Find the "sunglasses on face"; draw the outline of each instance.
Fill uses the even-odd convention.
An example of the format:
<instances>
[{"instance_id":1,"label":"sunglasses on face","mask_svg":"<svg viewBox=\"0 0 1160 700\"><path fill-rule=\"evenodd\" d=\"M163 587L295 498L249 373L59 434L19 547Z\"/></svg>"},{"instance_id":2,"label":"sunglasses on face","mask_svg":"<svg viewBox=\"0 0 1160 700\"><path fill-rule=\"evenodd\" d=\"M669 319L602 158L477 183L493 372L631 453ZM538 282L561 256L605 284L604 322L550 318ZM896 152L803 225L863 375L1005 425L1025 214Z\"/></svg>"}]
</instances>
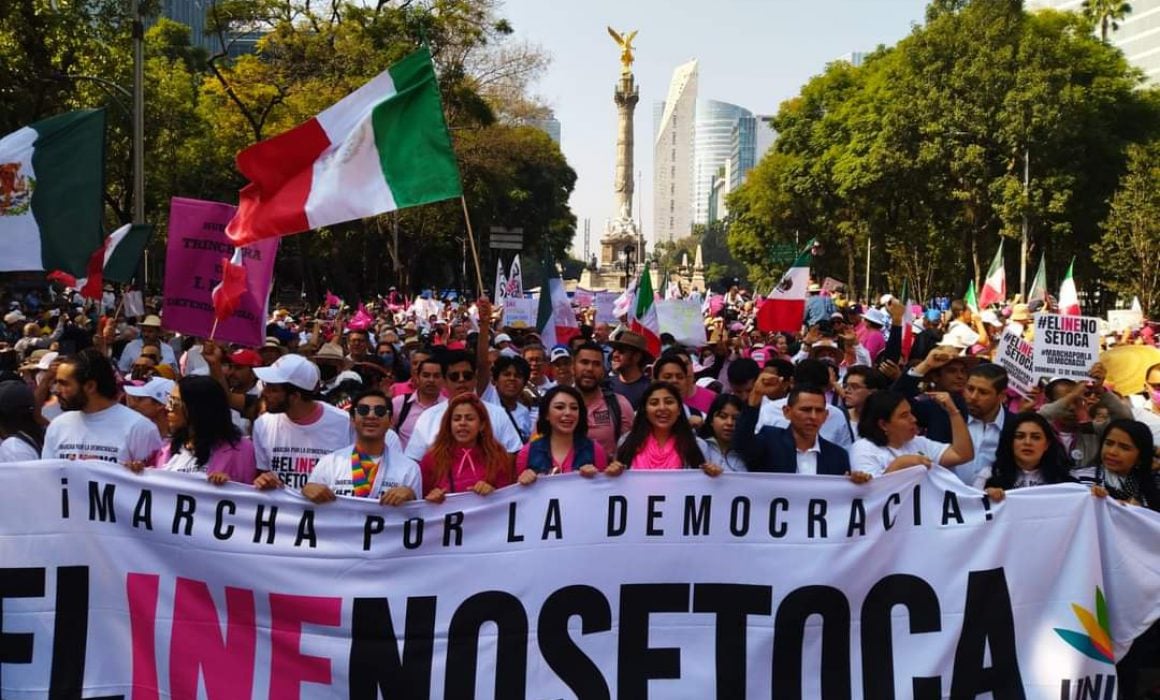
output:
<instances>
[{"instance_id":1,"label":"sunglasses on face","mask_svg":"<svg viewBox=\"0 0 1160 700\"><path fill-rule=\"evenodd\" d=\"M475 379L475 373L472 371L465 371L461 372L449 372L447 376L449 380L454 382L463 381L469 381Z\"/></svg>"},{"instance_id":2,"label":"sunglasses on face","mask_svg":"<svg viewBox=\"0 0 1160 700\"><path fill-rule=\"evenodd\" d=\"M355 407L354 410L357 415L361 417L367 417L373 412L375 416L381 418L386 416L389 410L386 405L370 405L362 404Z\"/></svg>"}]
</instances>

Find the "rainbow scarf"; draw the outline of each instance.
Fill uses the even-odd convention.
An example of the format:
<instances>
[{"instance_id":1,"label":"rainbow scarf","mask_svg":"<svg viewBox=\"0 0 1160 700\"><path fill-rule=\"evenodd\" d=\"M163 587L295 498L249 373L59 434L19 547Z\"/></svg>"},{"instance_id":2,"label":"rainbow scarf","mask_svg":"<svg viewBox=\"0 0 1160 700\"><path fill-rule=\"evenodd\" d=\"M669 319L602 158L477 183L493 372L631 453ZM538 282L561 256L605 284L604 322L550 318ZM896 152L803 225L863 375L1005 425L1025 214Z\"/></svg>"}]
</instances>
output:
<instances>
[{"instance_id":1,"label":"rainbow scarf","mask_svg":"<svg viewBox=\"0 0 1160 700\"><path fill-rule=\"evenodd\" d=\"M379 465L370 455L362 453L357 449L352 450L351 463L353 494L357 497L370 497Z\"/></svg>"}]
</instances>

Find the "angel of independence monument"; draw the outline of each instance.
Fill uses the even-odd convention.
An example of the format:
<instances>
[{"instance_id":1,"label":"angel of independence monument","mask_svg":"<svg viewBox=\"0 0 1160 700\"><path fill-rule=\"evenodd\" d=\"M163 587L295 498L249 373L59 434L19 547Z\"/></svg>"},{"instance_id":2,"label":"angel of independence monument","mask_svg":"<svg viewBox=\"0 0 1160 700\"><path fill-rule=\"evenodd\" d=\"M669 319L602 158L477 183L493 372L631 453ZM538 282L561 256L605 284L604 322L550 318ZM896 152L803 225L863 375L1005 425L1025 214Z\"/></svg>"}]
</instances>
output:
<instances>
[{"instance_id":1,"label":"angel of independence monument","mask_svg":"<svg viewBox=\"0 0 1160 700\"><path fill-rule=\"evenodd\" d=\"M634 59L632 42L638 31L626 32L623 36L612 29L607 29L621 50L621 72L614 94L614 101L617 107L618 120L616 160L614 183L616 217L608 221L600 240L599 257L591 262L582 275L580 285L589 289L621 289L634 276L644 258L644 239L633 216L634 172L634 111L640 97L631 68Z\"/></svg>"}]
</instances>

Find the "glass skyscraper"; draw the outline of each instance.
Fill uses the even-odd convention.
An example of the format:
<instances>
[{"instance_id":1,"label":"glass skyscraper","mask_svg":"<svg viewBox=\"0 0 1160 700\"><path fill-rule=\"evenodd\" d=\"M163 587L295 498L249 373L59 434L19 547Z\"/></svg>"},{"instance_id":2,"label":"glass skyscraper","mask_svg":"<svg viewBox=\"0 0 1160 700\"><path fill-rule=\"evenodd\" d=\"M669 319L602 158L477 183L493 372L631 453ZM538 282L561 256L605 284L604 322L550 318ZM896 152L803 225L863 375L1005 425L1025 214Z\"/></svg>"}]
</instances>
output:
<instances>
[{"instance_id":1,"label":"glass skyscraper","mask_svg":"<svg viewBox=\"0 0 1160 700\"><path fill-rule=\"evenodd\" d=\"M693 224L705 224L709 222L710 197L713 191L713 182L718 173L730 160L733 143L733 132L741 119L747 117L752 121L753 115L749 110L733 104L711 100L697 100L694 121L693 174ZM753 165L753 130L750 126L746 159L750 169Z\"/></svg>"}]
</instances>

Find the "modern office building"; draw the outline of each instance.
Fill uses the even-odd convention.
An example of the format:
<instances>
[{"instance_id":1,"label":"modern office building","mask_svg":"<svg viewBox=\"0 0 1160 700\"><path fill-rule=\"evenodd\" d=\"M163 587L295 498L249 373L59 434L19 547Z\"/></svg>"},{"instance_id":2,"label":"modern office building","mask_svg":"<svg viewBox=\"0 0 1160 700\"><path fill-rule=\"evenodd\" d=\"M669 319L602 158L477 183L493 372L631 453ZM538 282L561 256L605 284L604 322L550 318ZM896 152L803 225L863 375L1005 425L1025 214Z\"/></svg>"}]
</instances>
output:
<instances>
[{"instance_id":1,"label":"modern office building","mask_svg":"<svg viewBox=\"0 0 1160 700\"><path fill-rule=\"evenodd\" d=\"M697 100L695 111L693 173L693 224L709 224L709 209L714 180L730 158L733 144L733 132L743 118L754 118L750 111L733 104L711 100ZM753 167L754 161L755 136L752 124L745 128L746 136L739 135L739 167L747 171Z\"/></svg>"},{"instance_id":2,"label":"modern office building","mask_svg":"<svg viewBox=\"0 0 1160 700\"><path fill-rule=\"evenodd\" d=\"M850 52L839 57L837 60L849 63L855 67L860 67L868 54L865 52Z\"/></svg>"},{"instance_id":3,"label":"modern office building","mask_svg":"<svg viewBox=\"0 0 1160 700\"><path fill-rule=\"evenodd\" d=\"M206 13L210 6L210 0L161 0L160 15L190 27L190 42L192 46L199 46L207 50L211 55L220 51L222 47L218 35L206 32ZM258 40L263 36L260 32L231 33L227 38L226 52L232 58L255 52Z\"/></svg>"},{"instance_id":4,"label":"modern office building","mask_svg":"<svg viewBox=\"0 0 1160 700\"><path fill-rule=\"evenodd\" d=\"M1119 28L1109 32L1109 42L1120 49L1131 64L1141 69L1145 74L1147 83L1151 85L1160 84L1160 0L1131 0L1132 11L1118 22ZM1026 5L1028 10L1036 10L1048 8L1056 10L1082 12L1083 0L1028 0Z\"/></svg>"},{"instance_id":5,"label":"modern office building","mask_svg":"<svg viewBox=\"0 0 1160 700\"><path fill-rule=\"evenodd\" d=\"M691 231L694 196L694 141L697 104L698 65L695 59L675 68L665 101L654 106L654 158L652 243L667 242L688 236Z\"/></svg>"},{"instance_id":6,"label":"modern office building","mask_svg":"<svg viewBox=\"0 0 1160 700\"><path fill-rule=\"evenodd\" d=\"M772 147L777 135L770 123L773 118L769 115L752 115L740 117L732 129L730 154L726 174L726 192L730 192L742 184L750 171Z\"/></svg>"},{"instance_id":7,"label":"modern office building","mask_svg":"<svg viewBox=\"0 0 1160 700\"><path fill-rule=\"evenodd\" d=\"M530 119L526 121L527 125L539 129L544 132L558 145L560 144L561 134L561 122L555 117L554 113L550 113L545 119Z\"/></svg>"}]
</instances>

